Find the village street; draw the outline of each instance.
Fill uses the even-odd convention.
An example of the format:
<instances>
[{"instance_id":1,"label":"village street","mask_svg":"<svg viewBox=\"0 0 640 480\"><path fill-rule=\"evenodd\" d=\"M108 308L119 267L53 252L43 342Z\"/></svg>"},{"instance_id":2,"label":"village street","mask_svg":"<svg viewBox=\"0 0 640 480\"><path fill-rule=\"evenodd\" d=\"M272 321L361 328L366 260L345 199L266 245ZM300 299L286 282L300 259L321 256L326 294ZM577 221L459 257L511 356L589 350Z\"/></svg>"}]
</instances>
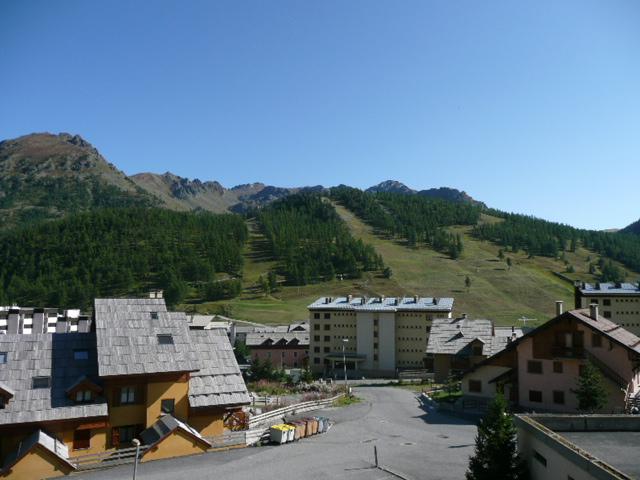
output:
<instances>
[{"instance_id":1,"label":"village street","mask_svg":"<svg viewBox=\"0 0 640 480\"><path fill-rule=\"evenodd\" d=\"M328 417L336 423L327 433L280 446L259 447L151 462L139 465L137 480L214 479L236 480L325 479L380 479L395 478L420 479L462 479L467 466L468 457L472 454L476 429L473 423L454 417L440 414L431 407L423 404L414 392L395 387L357 387L354 393L363 399L361 403L342 408L332 408L312 413ZM132 479L133 465L126 465L113 469L77 475L76 478L90 480ZM380 465L386 466L391 473L374 468L374 446L377 446Z\"/></svg>"}]
</instances>

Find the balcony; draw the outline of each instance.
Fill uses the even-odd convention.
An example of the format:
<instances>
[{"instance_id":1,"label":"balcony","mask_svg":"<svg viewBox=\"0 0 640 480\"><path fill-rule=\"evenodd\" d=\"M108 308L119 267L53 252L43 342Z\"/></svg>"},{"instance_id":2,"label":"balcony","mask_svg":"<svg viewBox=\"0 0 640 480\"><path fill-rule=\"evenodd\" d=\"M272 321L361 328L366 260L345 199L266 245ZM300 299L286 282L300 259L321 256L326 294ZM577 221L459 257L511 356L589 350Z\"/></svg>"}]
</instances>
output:
<instances>
[{"instance_id":1,"label":"balcony","mask_svg":"<svg viewBox=\"0 0 640 480\"><path fill-rule=\"evenodd\" d=\"M580 346L568 347L564 346L552 345L552 353L553 357L557 358L580 359L585 359L585 351L584 347Z\"/></svg>"}]
</instances>

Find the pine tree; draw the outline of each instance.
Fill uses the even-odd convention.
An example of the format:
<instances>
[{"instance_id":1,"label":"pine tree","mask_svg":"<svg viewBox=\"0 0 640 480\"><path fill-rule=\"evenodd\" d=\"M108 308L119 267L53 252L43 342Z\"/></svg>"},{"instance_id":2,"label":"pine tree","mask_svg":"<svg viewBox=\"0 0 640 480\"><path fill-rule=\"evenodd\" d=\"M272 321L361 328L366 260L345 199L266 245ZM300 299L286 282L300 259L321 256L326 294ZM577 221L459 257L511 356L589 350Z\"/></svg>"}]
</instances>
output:
<instances>
[{"instance_id":1,"label":"pine tree","mask_svg":"<svg viewBox=\"0 0 640 480\"><path fill-rule=\"evenodd\" d=\"M498 394L489 406L486 414L479 424L476 439L475 455L470 459L469 468L466 474L466 480L523 480L529 477L524 463L517 453L516 436L516 430L511 416L505 412L507 405L502 395Z\"/></svg>"},{"instance_id":2,"label":"pine tree","mask_svg":"<svg viewBox=\"0 0 640 480\"><path fill-rule=\"evenodd\" d=\"M592 413L605 407L607 403L608 397L607 391L605 387L602 375L596 366L594 366L591 362L587 362L581 370L578 380L578 388L572 392L577 396L579 404L579 410L588 413Z\"/></svg>"}]
</instances>

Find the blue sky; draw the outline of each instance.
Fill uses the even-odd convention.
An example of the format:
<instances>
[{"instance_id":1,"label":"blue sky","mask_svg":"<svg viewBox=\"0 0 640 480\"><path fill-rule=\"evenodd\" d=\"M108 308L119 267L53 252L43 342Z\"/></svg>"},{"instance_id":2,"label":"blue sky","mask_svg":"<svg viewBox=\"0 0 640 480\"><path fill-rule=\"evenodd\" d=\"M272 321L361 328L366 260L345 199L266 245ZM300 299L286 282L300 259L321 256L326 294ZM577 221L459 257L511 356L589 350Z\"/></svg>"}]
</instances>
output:
<instances>
[{"instance_id":1,"label":"blue sky","mask_svg":"<svg viewBox=\"0 0 640 480\"><path fill-rule=\"evenodd\" d=\"M494 1L235 1L201 1L108 2L7 0L0 3L0 138L10 138L36 131L80 133L126 173L171 171L184 177L217 180L226 186L257 181L283 186L348 184L363 188L387 179L396 179L416 188L447 186L462 189L491 206L590 228L622 227L640 216L640 3L634 0Z\"/></svg>"}]
</instances>

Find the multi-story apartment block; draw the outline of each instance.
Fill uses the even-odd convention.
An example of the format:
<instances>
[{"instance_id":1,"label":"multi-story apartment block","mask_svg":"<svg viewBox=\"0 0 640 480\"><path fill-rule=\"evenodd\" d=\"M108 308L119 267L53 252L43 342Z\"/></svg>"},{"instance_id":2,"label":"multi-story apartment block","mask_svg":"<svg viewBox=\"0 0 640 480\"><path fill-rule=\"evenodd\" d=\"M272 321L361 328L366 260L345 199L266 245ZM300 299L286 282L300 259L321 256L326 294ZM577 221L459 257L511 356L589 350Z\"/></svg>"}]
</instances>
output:
<instances>
[{"instance_id":1,"label":"multi-story apartment block","mask_svg":"<svg viewBox=\"0 0 640 480\"><path fill-rule=\"evenodd\" d=\"M47 323L35 321L30 333L5 333L0 338L0 478L49 478L75 470L74 457L108 451L130 446L133 438L139 438L146 447L143 460L198 453L211 447L206 438L222 434L225 428L236 426L249 397L226 333L222 329L190 330L185 313L169 312L161 298L144 299L95 299L93 318L88 319L88 329L49 334Z\"/></svg>"},{"instance_id":2,"label":"multi-story apartment block","mask_svg":"<svg viewBox=\"0 0 640 480\"><path fill-rule=\"evenodd\" d=\"M591 284L582 282L577 282L575 286L575 309L588 308L592 304L598 304L602 316L639 336L640 334L640 283L616 283L612 282Z\"/></svg>"},{"instance_id":3,"label":"multi-story apartment block","mask_svg":"<svg viewBox=\"0 0 640 480\"><path fill-rule=\"evenodd\" d=\"M575 391L581 370L588 361L596 366L602 374L608 393L608 402L603 411L609 413L621 413L630 411L633 406L640 405L640 338L627 330L598 314L598 305L592 305L588 308L563 312L559 301L558 315L544 324L511 342L501 351L472 368L462 379L463 394L467 396L491 398L498 392L503 393L507 399L526 411L574 412L578 411L578 400Z\"/></svg>"},{"instance_id":4,"label":"multi-story apartment block","mask_svg":"<svg viewBox=\"0 0 640 480\"><path fill-rule=\"evenodd\" d=\"M401 369L424 369L425 353L432 322L436 318L450 318L452 314L454 298L410 297L380 297L372 298L347 296L334 298L330 297L321 297L308 307L310 314L310 365L314 371L329 373L343 368L343 348L348 370L355 371L361 374L394 375Z\"/></svg>"}]
</instances>

